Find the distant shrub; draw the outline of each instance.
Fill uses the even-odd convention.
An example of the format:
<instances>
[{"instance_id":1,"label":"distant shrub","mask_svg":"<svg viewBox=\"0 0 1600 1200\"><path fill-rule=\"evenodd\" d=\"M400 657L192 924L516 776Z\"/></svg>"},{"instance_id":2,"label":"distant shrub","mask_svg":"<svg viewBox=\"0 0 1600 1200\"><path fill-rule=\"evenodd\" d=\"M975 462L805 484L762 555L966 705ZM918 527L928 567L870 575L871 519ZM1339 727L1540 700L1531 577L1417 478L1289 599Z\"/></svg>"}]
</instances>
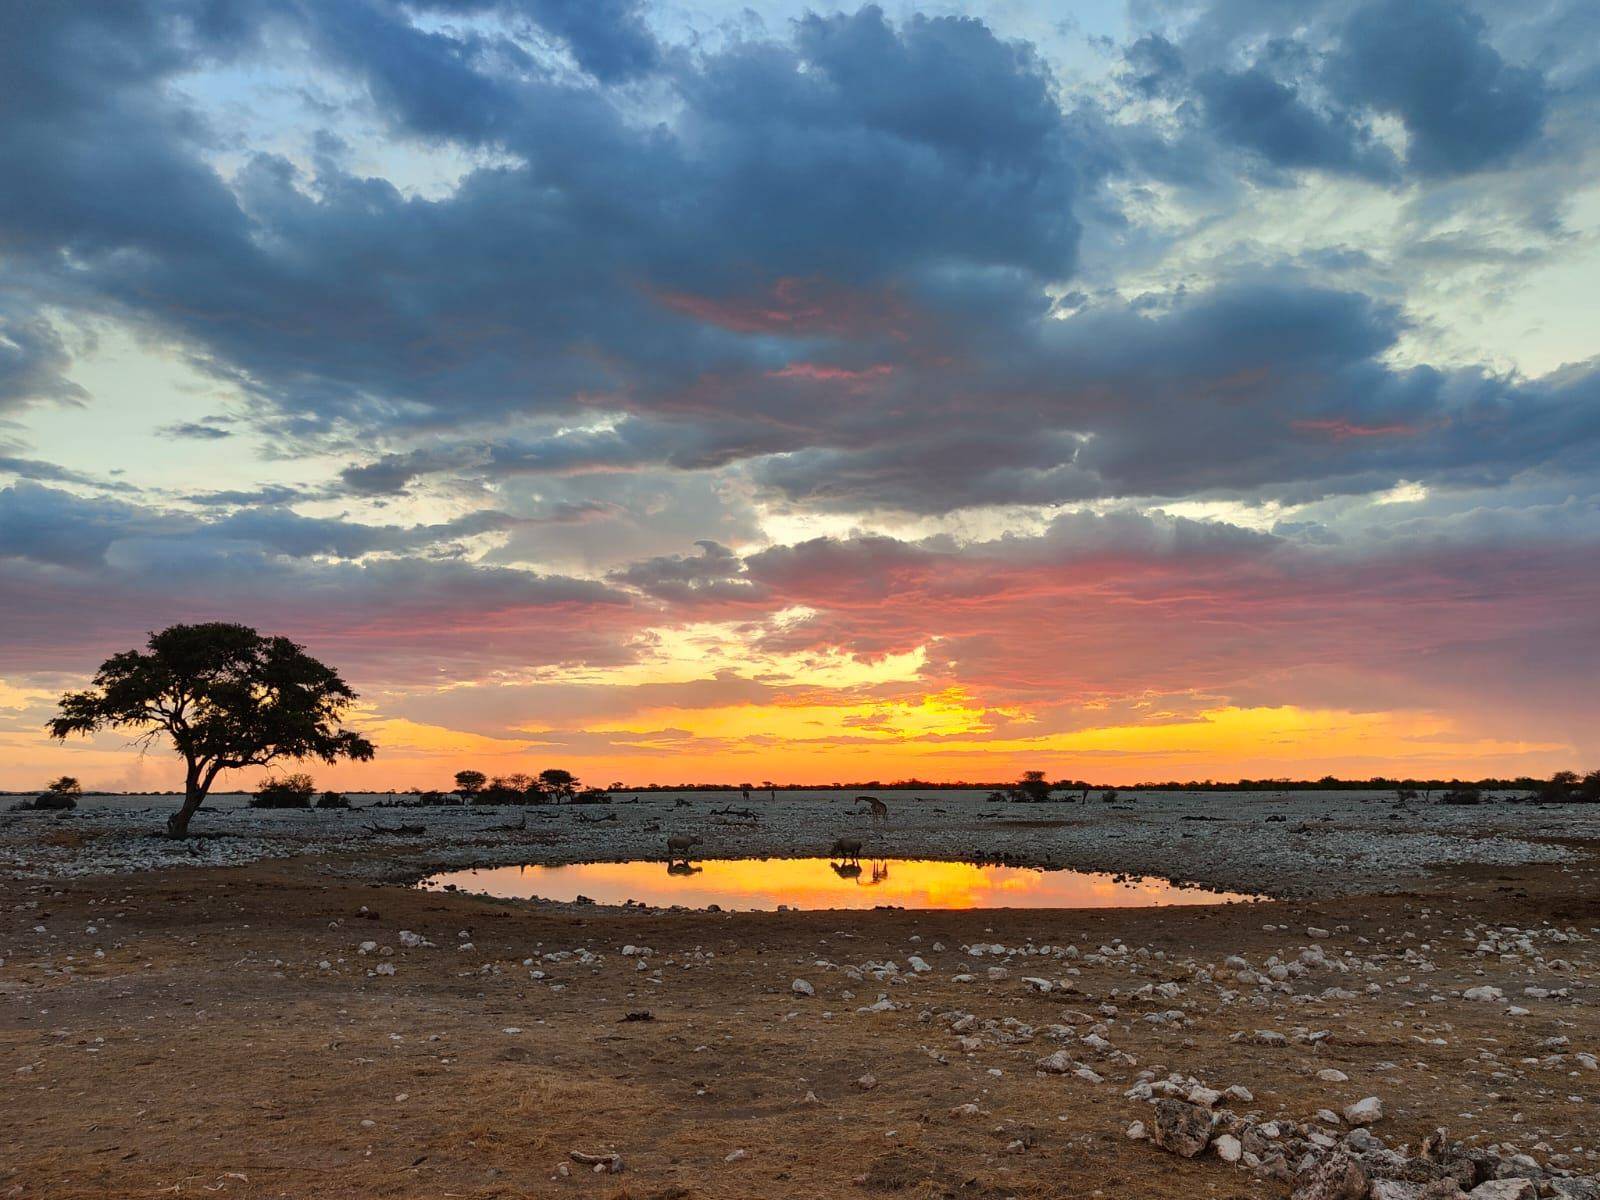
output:
<instances>
[{"instance_id":1,"label":"distant shrub","mask_svg":"<svg viewBox=\"0 0 1600 1200\"><path fill-rule=\"evenodd\" d=\"M25 801L15 806L18 810L65 811L75 809L82 790L80 783L75 777L62 776L51 782L44 791L31 802Z\"/></svg>"},{"instance_id":2,"label":"distant shrub","mask_svg":"<svg viewBox=\"0 0 1600 1200\"><path fill-rule=\"evenodd\" d=\"M317 801L316 807L320 809L350 809L350 802L347 796L341 793L329 790L323 792Z\"/></svg>"},{"instance_id":3,"label":"distant shrub","mask_svg":"<svg viewBox=\"0 0 1600 1200\"><path fill-rule=\"evenodd\" d=\"M612 797L603 790L590 788L579 792L572 797L570 802L574 804L608 804L612 803Z\"/></svg>"},{"instance_id":4,"label":"distant shrub","mask_svg":"<svg viewBox=\"0 0 1600 1200\"><path fill-rule=\"evenodd\" d=\"M1462 787L1445 791L1441 796L1439 802L1444 805L1467 806L1480 804L1482 800L1481 792L1476 787Z\"/></svg>"},{"instance_id":5,"label":"distant shrub","mask_svg":"<svg viewBox=\"0 0 1600 1200\"><path fill-rule=\"evenodd\" d=\"M437 791L431 791L422 792L418 799L417 803L422 806L458 806L462 803L459 797Z\"/></svg>"},{"instance_id":6,"label":"distant shrub","mask_svg":"<svg viewBox=\"0 0 1600 1200\"><path fill-rule=\"evenodd\" d=\"M1592 771L1580 778L1574 771L1562 771L1556 773L1550 780L1542 785L1538 797L1545 802L1560 803L1582 802L1591 803L1600 802L1600 771Z\"/></svg>"},{"instance_id":7,"label":"distant shrub","mask_svg":"<svg viewBox=\"0 0 1600 1200\"><path fill-rule=\"evenodd\" d=\"M494 806L521 805L527 803L525 793L505 786L496 781L471 797L469 803L476 806Z\"/></svg>"},{"instance_id":8,"label":"distant shrub","mask_svg":"<svg viewBox=\"0 0 1600 1200\"><path fill-rule=\"evenodd\" d=\"M316 792L314 780L308 774L296 773L273 779L264 779L252 796L251 807L270 809L308 809Z\"/></svg>"},{"instance_id":9,"label":"distant shrub","mask_svg":"<svg viewBox=\"0 0 1600 1200\"><path fill-rule=\"evenodd\" d=\"M1117 789L1107 789L1102 792L1100 799L1102 803L1112 803L1117 800L1119 793Z\"/></svg>"}]
</instances>

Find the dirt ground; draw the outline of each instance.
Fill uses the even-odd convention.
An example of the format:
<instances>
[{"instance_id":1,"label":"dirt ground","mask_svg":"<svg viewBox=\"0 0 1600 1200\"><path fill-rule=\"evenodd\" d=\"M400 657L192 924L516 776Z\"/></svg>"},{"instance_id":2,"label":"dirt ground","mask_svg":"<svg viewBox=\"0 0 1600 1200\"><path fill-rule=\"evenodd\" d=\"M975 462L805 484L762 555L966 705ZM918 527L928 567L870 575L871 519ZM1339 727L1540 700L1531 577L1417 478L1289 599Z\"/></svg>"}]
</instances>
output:
<instances>
[{"instance_id":1,"label":"dirt ground","mask_svg":"<svg viewBox=\"0 0 1600 1200\"><path fill-rule=\"evenodd\" d=\"M1574 1056L1599 1050L1600 878L1593 865L1459 870L1429 895L1152 910L702 914L542 906L339 881L316 859L41 883L0 882L0 1197L479 1197L726 1198L837 1195L925 1197L1284 1197L1289 1187L1208 1157L1185 1161L1124 1135L1150 1106L1123 1096L1142 1070L1249 1088L1250 1110L1299 1119L1376 1094L1388 1112L1375 1131L1396 1146L1444 1124L1456 1138L1506 1145L1589 1172L1600 1169L1600 1075ZM1313 943L1358 969L1319 969L1277 991L1240 984L1226 958L1290 960ZM1064 1045L1104 1080L1042 1073L1034 1064ZM596 1173L569 1152L622 1155L620 1173ZM1518 930L1525 946L1480 948L1487 927ZM1053 949L1050 953L973 957L971 944ZM1469 1000L1460 993L1485 984L1503 989L1504 1003ZM977 1017L976 1042L961 1043L952 1022ZM1115 1050L1094 1052L1080 1039L1098 1028ZM1282 1032L1284 1044L1257 1044L1260 1029ZM1048 994L1023 981L1030 975L1057 981ZM1327 1067L1347 1073L1348 1083L1318 1080ZM1138 989L1173 982L1166 999ZM406 947L402 929L433 943ZM882 995L897 1007L864 1013Z\"/></svg>"}]
</instances>

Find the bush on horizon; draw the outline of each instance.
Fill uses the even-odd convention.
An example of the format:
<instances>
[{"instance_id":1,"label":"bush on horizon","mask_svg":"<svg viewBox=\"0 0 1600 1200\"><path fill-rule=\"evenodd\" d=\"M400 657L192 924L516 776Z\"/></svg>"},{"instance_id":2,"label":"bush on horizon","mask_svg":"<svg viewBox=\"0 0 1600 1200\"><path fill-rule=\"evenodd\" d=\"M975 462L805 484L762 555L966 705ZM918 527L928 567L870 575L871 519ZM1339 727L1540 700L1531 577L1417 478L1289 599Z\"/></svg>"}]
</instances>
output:
<instances>
[{"instance_id":1,"label":"bush on horizon","mask_svg":"<svg viewBox=\"0 0 1600 1200\"><path fill-rule=\"evenodd\" d=\"M264 779L252 796L250 806L254 808L275 809L309 808L316 791L315 782L309 774L293 773L282 777Z\"/></svg>"}]
</instances>

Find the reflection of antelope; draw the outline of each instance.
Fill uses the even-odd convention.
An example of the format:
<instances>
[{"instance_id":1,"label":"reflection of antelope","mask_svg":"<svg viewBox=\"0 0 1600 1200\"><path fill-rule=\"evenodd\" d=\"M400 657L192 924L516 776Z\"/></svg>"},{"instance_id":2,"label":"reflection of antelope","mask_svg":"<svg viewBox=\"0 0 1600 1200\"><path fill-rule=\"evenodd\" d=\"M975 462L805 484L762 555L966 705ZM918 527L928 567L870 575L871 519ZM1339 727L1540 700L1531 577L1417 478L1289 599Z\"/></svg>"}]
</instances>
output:
<instances>
[{"instance_id":1,"label":"reflection of antelope","mask_svg":"<svg viewBox=\"0 0 1600 1200\"><path fill-rule=\"evenodd\" d=\"M669 865L675 861L681 861L687 864L689 860L689 852L692 847L703 843L703 839L698 836L683 835L679 834L667 837L667 846L669 853Z\"/></svg>"},{"instance_id":2,"label":"reflection of antelope","mask_svg":"<svg viewBox=\"0 0 1600 1200\"><path fill-rule=\"evenodd\" d=\"M702 872L704 868L693 864L686 860L679 862L668 862L667 873L672 876L689 876Z\"/></svg>"},{"instance_id":3,"label":"reflection of antelope","mask_svg":"<svg viewBox=\"0 0 1600 1200\"><path fill-rule=\"evenodd\" d=\"M889 865L887 861L874 861L871 866L871 881L874 886L886 880L889 875Z\"/></svg>"},{"instance_id":4,"label":"reflection of antelope","mask_svg":"<svg viewBox=\"0 0 1600 1200\"><path fill-rule=\"evenodd\" d=\"M841 879L848 879L859 878L863 869L859 862L830 862L830 867Z\"/></svg>"},{"instance_id":5,"label":"reflection of antelope","mask_svg":"<svg viewBox=\"0 0 1600 1200\"><path fill-rule=\"evenodd\" d=\"M880 822L887 818L888 810L887 805L875 796L856 796L856 803L865 803L869 805L872 818L874 822Z\"/></svg>"},{"instance_id":6,"label":"reflection of antelope","mask_svg":"<svg viewBox=\"0 0 1600 1200\"><path fill-rule=\"evenodd\" d=\"M862 845L861 840L840 838L835 840L830 850L830 854L844 861L858 864ZM855 871L859 873L859 864Z\"/></svg>"}]
</instances>

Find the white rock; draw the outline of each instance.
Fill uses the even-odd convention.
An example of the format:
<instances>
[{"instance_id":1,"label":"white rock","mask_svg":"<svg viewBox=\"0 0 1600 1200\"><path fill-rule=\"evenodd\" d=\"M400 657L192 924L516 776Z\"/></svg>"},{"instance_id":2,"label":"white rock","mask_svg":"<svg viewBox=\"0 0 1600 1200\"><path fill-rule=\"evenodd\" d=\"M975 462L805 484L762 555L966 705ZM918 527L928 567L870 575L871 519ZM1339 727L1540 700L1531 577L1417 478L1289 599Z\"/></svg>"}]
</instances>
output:
<instances>
[{"instance_id":1,"label":"white rock","mask_svg":"<svg viewBox=\"0 0 1600 1200\"><path fill-rule=\"evenodd\" d=\"M1325 1068L1318 1071L1316 1077L1319 1081L1331 1083L1340 1083L1347 1082L1349 1077L1343 1071L1333 1068Z\"/></svg>"},{"instance_id":2,"label":"white rock","mask_svg":"<svg viewBox=\"0 0 1600 1200\"><path fill-rule=\"evenodd\" d=\"M815 989L809 982L803 979L795 979L791 984L791 990L793 993L810 997L815 995Z\"/></svg>"},{"instance_id":3,"label":"white rock","mask_svg":"<svg viewBox=\"0 0 1600 1200\"><path fill-rule=\"evenodd\" d=\"M1213 1140L1212 1147L1217 1156L1225 1162L1232 1164L1237 1164L1242 1156L1243 1150L1241 1142L1234 1136L1227 1134L1222 1134Z\"/></svg>"},{"instance_id":4,"label":"white rock","mask_svg":"<svg viewBox=\"0 0 1600 1200\"><path fill-rule=\"evenodd\" d=\"M1462 999L1471 1001L1488 1002L1500 1002L1504 1000L1504 992L1499 988L1487 985L1483 985L1463 991Z\"/></svg>"},{"instance_id":5,"label":"white rock","mask_svg":"<svg viewBox=\"0 0 1600 1200\"><path fill-rule=\"evenodd\" d=\"M1535 1200L1538 1194L1537 1188L1531 1179L1522 1176L1488 1181L1480 1184L1467 1195L1474 1200Z\"/></svg>"},{"instance_id":6,"label":"white rock","mask_svg":"<svg viewBox=\"0 0 1600 1200\"><path fill-rule=\"evenodd\" d=\"M1372 1125L1383 1118L1384 1112L1381 1100L1375 1096L1368 1096L1345 1107L1342 1113L1345 1122L1354 1127L1362 1127Z\"/></svg>"}]
</instances>

